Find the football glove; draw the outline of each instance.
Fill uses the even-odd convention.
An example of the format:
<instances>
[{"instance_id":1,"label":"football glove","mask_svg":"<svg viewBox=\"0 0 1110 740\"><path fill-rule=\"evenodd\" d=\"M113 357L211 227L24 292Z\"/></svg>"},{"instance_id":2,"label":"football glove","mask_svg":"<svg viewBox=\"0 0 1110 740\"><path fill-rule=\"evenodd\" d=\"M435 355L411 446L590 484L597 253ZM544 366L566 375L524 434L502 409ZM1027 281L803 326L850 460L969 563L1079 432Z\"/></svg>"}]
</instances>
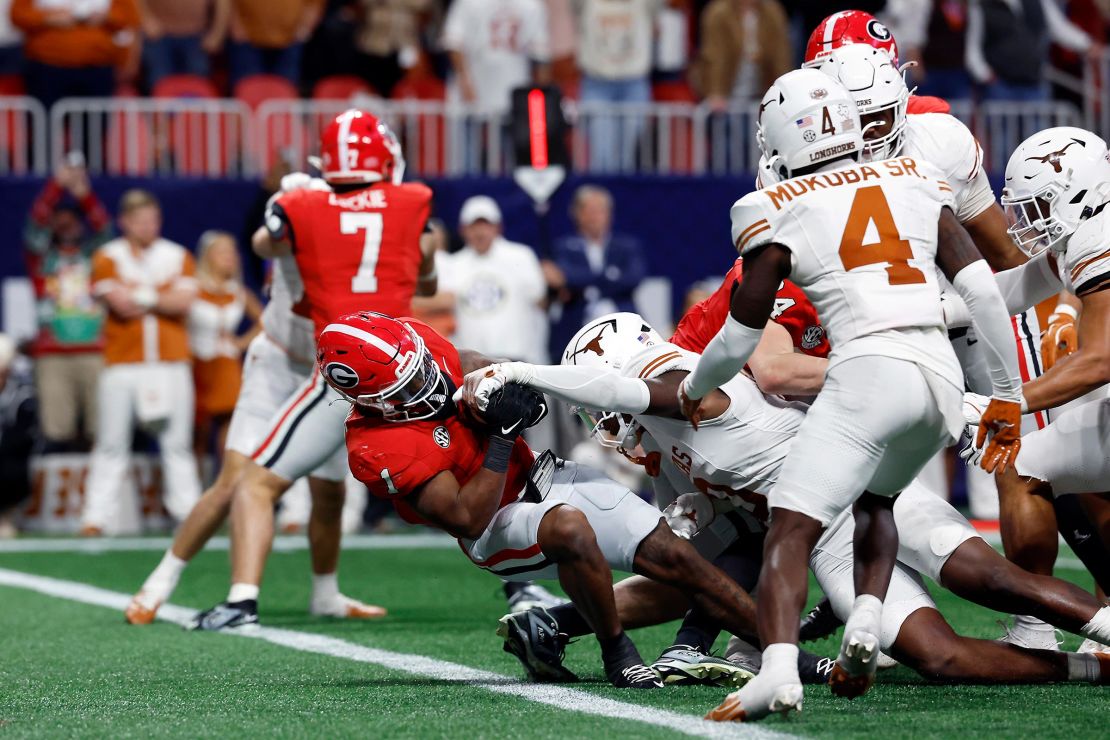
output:
<instances>
[{"instance_id":1,"label":"football glove","mask_svg":"<svg viewBox=\"0 0 1110 740\"><path fill-rule=\"evenodd\" d=\"M1058 312L1050 315L1047 328L1042 335L1041 344L1042 363L1045 370L1049 369L1058 361L1064 357L1076 351L1078 346L1076 317L1066 312Z\"/></svg>"},{"instance_id":2,"label":"football glove","mask_svg":"<svg viewBox=\"0 0 1110 740\"><path fill-rule=\"evenodd\" d=\"M491 394L483 416L492 436L496 436L514 441L525 429L535 425L545 417L548 411L546 402L542 394L528 387L515 383L510 383Z\"/></svg>"},{"instance_id":3,"label":"football glove","mask_svg":"<svg viewBox=\"0 0 1110 740\"><path fill-rule=\"evenodd\" d=\"M714 520L716 513L713 502L707 495L700 493L687 493L681 495L665 509L663 513L667 524L678 537L689 540L700 531L706 527Z\"/></svg>"}]
</instances>

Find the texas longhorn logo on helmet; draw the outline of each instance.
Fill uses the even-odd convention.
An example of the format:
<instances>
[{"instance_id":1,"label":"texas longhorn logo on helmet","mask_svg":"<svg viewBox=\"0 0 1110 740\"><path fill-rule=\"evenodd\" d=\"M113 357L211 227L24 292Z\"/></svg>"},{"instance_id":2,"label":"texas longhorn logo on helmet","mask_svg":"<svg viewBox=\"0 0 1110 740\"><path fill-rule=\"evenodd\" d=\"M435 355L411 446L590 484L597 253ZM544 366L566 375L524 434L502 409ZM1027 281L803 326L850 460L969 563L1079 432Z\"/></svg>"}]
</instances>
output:
<instances>
[{"instance_id":1,"label":"texas longhorn logo on helmet","mask_svg":"<svg viewBox=\"0 0 1110 740\"><path fill-rule=\"evenodd\" d=\"M1073 138L1070 142L1060 149L1038 157L1029 157L1024 161L1035 161L1052 166L1055 173L1062 173L1062 168L1060 160L1066 151L1075 144L1086 147L1086 143L1078 139ZM1032 175L1027 175L1025 179L1030 179Z\"/></svg>"}]
</instances>

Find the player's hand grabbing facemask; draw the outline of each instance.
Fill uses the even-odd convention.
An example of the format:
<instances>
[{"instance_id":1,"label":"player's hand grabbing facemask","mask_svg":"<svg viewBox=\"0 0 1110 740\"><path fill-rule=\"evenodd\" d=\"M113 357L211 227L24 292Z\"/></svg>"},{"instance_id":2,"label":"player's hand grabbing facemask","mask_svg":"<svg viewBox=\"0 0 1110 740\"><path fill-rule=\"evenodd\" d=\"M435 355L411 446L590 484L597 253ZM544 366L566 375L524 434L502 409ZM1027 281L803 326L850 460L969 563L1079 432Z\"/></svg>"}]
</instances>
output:
<instances>
[{"instance_id":1,"label":"player's hand grabbing facemask","mask_svg":"<svg viewBox=\"0 0 1110 740\"><path fill-rule=\"evenodd\" d=\"M489 396L488 402L482 416L492 435L515 441L523 430L535 425L547 415L547 405L542 394L528 387L515 383L508 383Z\"/></svg>"},{"instance_id":2,"label":"player's hand grabbing facemask","mask_svg":"<svg viewBox=\"0 0 1110 740\"><path fill-rule=\"evenodd\" d=\"M689 539L708 526L713 520L716 514L712 500L707 495L700 493L687 493L680 496L663 511L664 516L667 524L676 535L684 539Z\"/></svg>"}]
</instances>

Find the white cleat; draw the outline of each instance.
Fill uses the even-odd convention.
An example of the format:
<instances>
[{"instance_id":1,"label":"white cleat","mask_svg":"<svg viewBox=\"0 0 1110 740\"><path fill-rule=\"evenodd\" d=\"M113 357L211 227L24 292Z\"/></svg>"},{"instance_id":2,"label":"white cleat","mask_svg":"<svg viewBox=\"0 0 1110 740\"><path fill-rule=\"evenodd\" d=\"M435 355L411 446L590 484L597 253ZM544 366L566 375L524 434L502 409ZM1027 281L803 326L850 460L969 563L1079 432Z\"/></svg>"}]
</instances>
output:
<instances>
[{"instance_id":1,"label":"white cleat","mask_svg":"<svg viewBox=\"0 0 1110 740\"><path fill-rule=\"evenodd\" d=\"M383 617L389 614L385 608L378 606L365 604L349 597L340 594L334 597L325 599L313 599L310 604L310 613L315 616L322 616L345 619L375 619Z\"/></svg>"},{"instance_id":2,"label":"white cleat","mask_svg":"<svg viewBox=\"0 0 1110 740\"><path fill-rule=\"evenodd\" d=\"M855 630L850 635L846 635L838 659L829 677L829 685L833 694L844 698L853 699L866 693L873 684L879 656L879 639L875 634L862 630Z\"/></svg>"},{"instance_id":3,"label":"white cleat","mask_svg":"<svg viewBox=\"0 0 1110 740\"><path fill-rule=\"evenodd\" d=\"M900 666L899 662L885 653L880 652L876 662L877 670L887 670Z\"/></svg>"},{"instance_id":4,"label":"white cleat","mask_svg":"<svg viewBox=\"0 0 1110 740\"><path fill-rule=\"evenodd\" d=\"M1043 630L1031 629L1023 625L1015 619L1011 626L1000 620L999 624L1004 630L1004 635L997 641L1028 649L1058 651L1063 638L1058 630L1052 629Z\"/></svg>"},{"instance_id":5,"label":"white cleat","mask_svg":"<svg viewBox=\"0 0 1110 740\"><path fill-rule=\"evenodd\" d=\"M1086 638L1079 646L1076 651L1077 653L1100 654L1110 654L1110 646L1098 642L1090 638Z\"/></svg>"},{"instance_id":6,"label":"white cleat","mask_svg":"<svg viewBox=\"0 0 1110 740\"><path fill-rule=\"evenodd\" d=\"M520 613L536 607L548 609L568 603L566 599L557 596L541 586L530 583L524 587L520 589L507 599L509 607L511 613Z\"/></svg>"},{"instance_id":7,"label":"white cleat","mask_svg":"<svg viewBox=\"0 0 1110 740\"><path fill-rule=\"evenodd\" d=\"M772 714L779 714L785 717L802 711L804 692L801 684L792 682L773 687L758 685L761 677L757 676L742 689L728 695L723 702L705 715L705 719L716 721L733 721L742 722L762 719Z\"/></svg>"}]
</instances>

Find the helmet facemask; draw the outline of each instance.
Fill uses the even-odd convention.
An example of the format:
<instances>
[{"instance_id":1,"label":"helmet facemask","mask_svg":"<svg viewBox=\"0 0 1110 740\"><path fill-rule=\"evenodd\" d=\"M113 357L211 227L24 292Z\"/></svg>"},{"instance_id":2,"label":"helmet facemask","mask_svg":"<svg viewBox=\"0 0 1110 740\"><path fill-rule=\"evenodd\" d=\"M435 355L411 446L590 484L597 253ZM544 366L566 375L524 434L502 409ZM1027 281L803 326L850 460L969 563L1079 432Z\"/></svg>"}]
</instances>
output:
<instances>
[{"instance_id":1,"label":"helmet facemask","mask_svg":"<svg viewBox=\"0 0 1110 740\"><path fill-rule=\"evenodd\" d=\"M1022 197L1015 196L1010 188L1004 189L1001 200L1010 224L1007 232L1020 249L1032 256L1049 247L1060 252L1071 229L1053 211L1053 206L1062 194L1056 183L1051 183L1045 188Z\"/></svg>"},{"instance_id":2,"label":"helmet facemask","mask_svg":"<svg viewBox=\"0 0 1110 740\"><path fill-rule=\"evenodd\" d=\"M361 395L354 399L356 404L377 411L385 421L397 423L427 419L437 415L447 401L449 395L445 379L434 359L425 347L423 339L406 325L417 344L417 350L402 359L397 371L398 380L394 384L378 393Z\"/></svg>"},{"instance_id":3,"label":"helmet facemask","mask_svg":"<svg viewBox=\"0 0 1110 740\"><path fill-rule=\"evenodd\" d=\"M861 123L863 129L864 143L860 160L864 162L877 162L898 156L902 149L905 135L906 121L906 111L910 94L906 92L894 102L860 111ZM871 138L867 138L870 131L884 131L886 133L880 133Z\"/></svg>"}]
</instances>

